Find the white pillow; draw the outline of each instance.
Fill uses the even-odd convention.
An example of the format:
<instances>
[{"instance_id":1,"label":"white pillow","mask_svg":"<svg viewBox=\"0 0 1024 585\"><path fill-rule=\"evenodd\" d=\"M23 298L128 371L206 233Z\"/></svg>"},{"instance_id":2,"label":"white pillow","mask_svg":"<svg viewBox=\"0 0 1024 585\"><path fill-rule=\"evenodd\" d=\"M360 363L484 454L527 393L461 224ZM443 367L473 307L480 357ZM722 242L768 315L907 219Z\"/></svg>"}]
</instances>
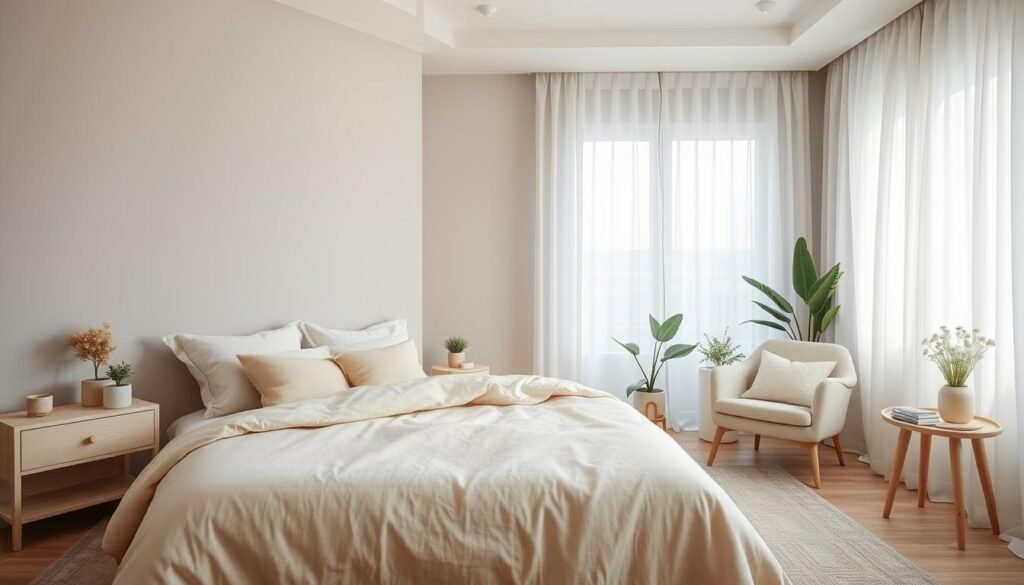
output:
<instances>
[{"instance_id":1,"label":"white pillow","mask_svg":"<svg viewBox=\"0 0 1024 585\"><path fill-rule=\"evenodd\" d=\"M811 407L815 389L836 367L836 361L818 362L795 362L767 351L762 351L759 369L751 388L740 396L746 398L781 402Z\"/></svg>"},{"instance_id":2,"label":"white pillow","mask_svg":"<svg viewBox=\"0 0 1024 585\"><path fill-rule=\"evenodd\" d=\"M406 320L399 319L379 323L361 330L341 330L328 328L304 321L299 323L299 327L302 332L306 347L328 346L333 354L355 351L377 349L398 344L409 339Z\"/></svg>"},{"instance_id":3,"label":"white pillow","mask_svg":"<svg viewBox=\"0 0 1024 585\"><path fill-rule=\"evenodd\" d=\"M300 352L302 339L297 321L279 329L264 331L246 336L223 336L180 334L166 336L162 340L187 367L199 385L202 399L206 409L206 419L260 407L260 396L247 378L241 365L236 356L240 354L270 354L299 352L298 356L323 358L331 354L324 348Z\"/></svg>"}]
</instances>

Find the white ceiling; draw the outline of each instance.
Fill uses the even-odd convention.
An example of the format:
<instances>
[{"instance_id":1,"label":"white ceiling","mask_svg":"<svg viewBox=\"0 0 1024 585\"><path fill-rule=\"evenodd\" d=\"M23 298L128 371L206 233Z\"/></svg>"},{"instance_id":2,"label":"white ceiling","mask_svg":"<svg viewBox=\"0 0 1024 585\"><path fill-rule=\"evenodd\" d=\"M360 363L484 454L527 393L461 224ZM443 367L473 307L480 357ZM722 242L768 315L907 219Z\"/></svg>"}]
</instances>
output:
<instances>
[{"instance_id":1,"label":"white ceiling","mask_svg":"<svg viewBox=\"0 0 1024 585\"><path fill-rule=\"evenodd\" d=\"M921 0L777 0L777 6L765 16L754 7L755 0L276 0L281 3L422 52L425 74L510 73L553 71L780 70L817 70ZM475 9L485 1L497 7L497 13L488 19Z\"/></svg>"}]
</instances>

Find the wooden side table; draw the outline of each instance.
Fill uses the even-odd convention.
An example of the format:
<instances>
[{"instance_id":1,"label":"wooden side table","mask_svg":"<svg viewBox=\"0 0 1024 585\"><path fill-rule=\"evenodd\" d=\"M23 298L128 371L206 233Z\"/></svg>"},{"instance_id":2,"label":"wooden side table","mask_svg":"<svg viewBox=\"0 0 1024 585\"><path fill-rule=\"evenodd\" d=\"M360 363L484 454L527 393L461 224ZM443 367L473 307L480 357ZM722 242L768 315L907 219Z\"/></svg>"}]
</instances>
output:
<instances>
[{"instance_id":1,"label":"wooden side table","mask_svg":"<svg viewBox=\"0 0 1024 585\"><path fill-rule=\"evenodd\" d=\"M462 374L490 375L489 365L477 365L472 368L452 368L445 366L431 366L431 376L445 375Z\"/></svg>"},{"instance_id":2,"label":"wooden side table","mask_svg":"<svg viewBox=\"0 0 1024 585\"><path fill-rule=\"evenodd\" d=\"M149 451L155 456L159 449L159 405L136 398L129 408L109 409L78 404L55 407L49 416L29 418L24 411L0 415L0 482L6 489L0 490L0 517L12 525L12 550L21 551L22 524L121 498L135 479L129 472L129 454Z\"/></svg>"},{"instance_id":3,"label":"wooden side table","mask_svg":"<svg viewBox=\"0 0 1024 585\"><path fill-rule=\"evenodd\" d=\"M924 507L927 496L928 471L932 436L948 437L951 472L954 495L954 507L957 545L959 550L966 550L966 518L961 463L962 439L970 439L993 533L999 535L1000 531L994 492L989 470L983 439L997 436L1004 430L999 423L986 417L976 416L973 423L982 427L975 430L958 430L932 426L917 425L893 419L891 407L881 410L881 416L885 421L900 428L899 436L890 473L889 485L882 518L890 518L896 491L912 433L920 432L920 448L918 506Z\"/></svg>"}]
</instances>

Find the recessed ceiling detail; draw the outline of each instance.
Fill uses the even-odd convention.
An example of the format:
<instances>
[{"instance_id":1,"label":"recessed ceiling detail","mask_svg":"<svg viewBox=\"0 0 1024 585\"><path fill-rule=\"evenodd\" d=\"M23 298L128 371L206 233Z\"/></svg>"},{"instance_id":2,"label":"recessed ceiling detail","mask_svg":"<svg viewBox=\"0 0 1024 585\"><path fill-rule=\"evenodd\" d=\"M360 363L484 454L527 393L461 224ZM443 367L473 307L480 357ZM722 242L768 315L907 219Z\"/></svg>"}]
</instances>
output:
<instances>
[{"instance_id":1,"label":"recessed ceiling detail","mask_svg":"<svg viewBox=\"0 0 1024 585\"><path fill-rule=\"evenodd\" d=\"M499 0L483 3L479 0L276 0L281 3L424 53L424 73L514 73L552 71L780 70L817 70L921 0L604 0Z\"/></svg>"}]
</instances>

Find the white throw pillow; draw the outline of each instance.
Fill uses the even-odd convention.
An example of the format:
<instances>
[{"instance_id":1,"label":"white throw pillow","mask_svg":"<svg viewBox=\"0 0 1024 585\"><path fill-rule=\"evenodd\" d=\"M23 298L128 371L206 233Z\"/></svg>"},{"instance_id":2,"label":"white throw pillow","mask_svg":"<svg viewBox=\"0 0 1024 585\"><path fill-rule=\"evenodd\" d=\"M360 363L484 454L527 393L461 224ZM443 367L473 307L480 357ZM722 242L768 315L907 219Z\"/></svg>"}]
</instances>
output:
<instances>
[{"instance_id":1,"label":"white throw pillow","mask_svg":"<svg viewBox=\"0 0 1024 585\"><path fill-rule=\"evenodd\" d=\"M339 354L348 351L354 351L376 349L396 345L409 339L406 320L399 319L375 324L362 330L345 330L331 329L307 322L300 322L299 326L304 338L305 345L309 347L328 346L333 354Z\"/></svg>"},{"instance_id":2,"label":"white throw pillow","mask_svg":"<svg viewBox=\"0 0 1024 585\"><path fill-rule=\"evenodd\" d=\"M202 399L206 409L206 419L260 407L260 395L248 379L236 355L241 354L274 354L299 352L296 356L322 358L331 355L324 347L300 352L302 337L297 321L279 329L265 331L245 336L224 336L181 334L170 335L163 338L164 342L187 367L199 385Z\"/></svg>"},{"instance_id":3,"label":"white throw pillow","mask_svg":"<svg viewBox=\"0 0 1024 585\"><path fill-rule=\"evenodd\" d=\"M815 389L832 372L836 365L836 361L818 362L796 362L763 350L759 368L751 388L743 393L740 397L786 403L811 407Z\"/></svg>"},{"instance_id":4,"label":"white throw pillow","mask_svg":"<svg viewBox=\"0 0 1024 585\"><path fill-rule=\"evenodd\" d=\"M419 356L414 340L407 341L388 347L370 350L350 351L334 356L335 362L339 365L352 386L362 386L397 383L427 377L419 361Z\"/></svg>"}]
</instances>

